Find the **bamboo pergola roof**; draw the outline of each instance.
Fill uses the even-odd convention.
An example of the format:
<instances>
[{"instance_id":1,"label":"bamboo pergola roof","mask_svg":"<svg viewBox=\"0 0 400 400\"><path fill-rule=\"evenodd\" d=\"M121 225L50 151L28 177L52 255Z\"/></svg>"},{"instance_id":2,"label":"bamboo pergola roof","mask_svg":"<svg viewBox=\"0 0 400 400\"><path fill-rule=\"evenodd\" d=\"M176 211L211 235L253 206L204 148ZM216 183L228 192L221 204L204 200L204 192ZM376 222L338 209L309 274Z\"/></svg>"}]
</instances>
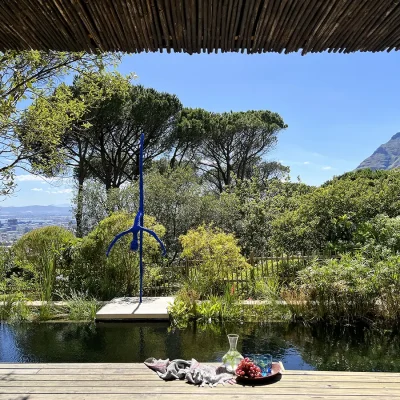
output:
<instances>
[{"instance_id":1,"label":"bamboo pergola roof","mask_svg":"<svg viewBox=\"0 0 400 400\"><path fill-rule=\"evenodd\" d=\"M19 50L28 49L74 51L122 51L132 53L147 51L170 51L191 53L208 52L246 52L250 53L273 52L295 52L301 49L302 53L327 51L340 52L400 50L400 0L0 0L0 50L14 49Z\"/></svg>"}]
</instances>

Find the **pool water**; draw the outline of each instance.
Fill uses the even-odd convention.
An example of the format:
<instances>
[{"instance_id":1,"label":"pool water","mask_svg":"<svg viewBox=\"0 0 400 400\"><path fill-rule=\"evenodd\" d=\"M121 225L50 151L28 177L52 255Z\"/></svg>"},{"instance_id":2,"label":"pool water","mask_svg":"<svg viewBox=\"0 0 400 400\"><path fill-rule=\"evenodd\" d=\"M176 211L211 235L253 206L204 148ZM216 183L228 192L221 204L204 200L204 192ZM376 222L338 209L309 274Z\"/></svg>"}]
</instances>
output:
<instances>
[{"instance_id":1,"label":"pool water","mask_svg":"<svg viewBox=\"0 0 400 400\"><path fill-rule=\"evenodd\" d=\"M243 355L255 353L271 353L274 360L281 360L287 369L320 370L383 371L400 372L400 331L371 329L360 326L338 326L290 324L277 323L264 325L252 324L191 326L185 329L172 328L168 323L135 323L27 323L11 325L4 323L0 323L0 362L143 362L147 357L195 359L205 362L220 361L229 348L227 337L228 333L239 333L238 349Z\"/></svg>"}]
</instances>

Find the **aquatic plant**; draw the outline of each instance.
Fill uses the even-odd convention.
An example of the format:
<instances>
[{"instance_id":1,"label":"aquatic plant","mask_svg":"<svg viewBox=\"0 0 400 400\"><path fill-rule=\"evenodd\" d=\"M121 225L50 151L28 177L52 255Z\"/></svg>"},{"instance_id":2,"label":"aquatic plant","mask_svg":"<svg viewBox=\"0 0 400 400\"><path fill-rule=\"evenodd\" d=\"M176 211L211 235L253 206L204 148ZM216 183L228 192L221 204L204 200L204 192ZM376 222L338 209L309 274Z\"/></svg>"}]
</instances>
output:
<instances>
[{"instance_id":1,"label":"aquatic plant","mask_svg":"<svg viewBox=\"0 0 400 400\"><path fill-rule=\"evenodd\" d=\"M100 303L96 300L94 298L90 298L86 293L84 294L73 291L69 298L64 299L67 303L68 318L71 320L80 321L94 321L97 312L100 307Z\"/></svg>"},{"instance_id":2,"label":"aquatic plant","mask_svg":"<svg viewBox=\"0 0 400 400\"><path fill-rule=\"evenodd\" d=\"M297 281L290 289L283 293L284 298L292 309L294 315L305 319L350 322L360 320L370 322L382 319L400 321L400 256L392 255L383 260L378 260L371 258L366 258L361 252L355 255L345 254L339 259L326 260L322 264L316 262L311 266L299 272Z\"/></svg>"},{"instance_id":3,"label":"aquatic plant","mask_svg":"<svg viewBox=\"0 0 400 400\"><path fill-rule=\"evenodd\" d=\"M14 293L0 296L0 320L5 320L13 323L30 319L30 311L26 304L26 300L22 293Z\"/></svg>"}]
</instances>

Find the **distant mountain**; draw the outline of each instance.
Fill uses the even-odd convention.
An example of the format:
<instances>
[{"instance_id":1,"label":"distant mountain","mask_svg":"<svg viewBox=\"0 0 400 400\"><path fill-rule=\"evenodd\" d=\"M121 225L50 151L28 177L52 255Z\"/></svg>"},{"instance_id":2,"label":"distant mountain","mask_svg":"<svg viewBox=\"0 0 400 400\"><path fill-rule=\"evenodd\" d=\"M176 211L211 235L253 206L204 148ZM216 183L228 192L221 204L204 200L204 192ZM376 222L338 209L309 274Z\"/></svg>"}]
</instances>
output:
<instances>
[{"instance_id":1,"label":"distant mountain","mask_svg":"<svg viewBox=\"0 0 400 400\"><path fill-rule=\"evenodd\" d=\"M400 167L400 132L394 135L387 143L383 144L369 157L362 162L356 169L362 169L369 168L373 170L388 170Z\"/></svg>"},{"instance_id":2,"label":"distant mountain","mask_svg":"<svg viewBox=\"0 0 400 400\"><path fill-rule=\"evenodd\" d=\"M13 207L4 207L0 206L0 215L4 216L8 215L24 217L34 216L38 217L39 216L72 216L71 206L55 206L53 205L47 206L31 205L33 206Z\"/></svg>"}]
</instances>

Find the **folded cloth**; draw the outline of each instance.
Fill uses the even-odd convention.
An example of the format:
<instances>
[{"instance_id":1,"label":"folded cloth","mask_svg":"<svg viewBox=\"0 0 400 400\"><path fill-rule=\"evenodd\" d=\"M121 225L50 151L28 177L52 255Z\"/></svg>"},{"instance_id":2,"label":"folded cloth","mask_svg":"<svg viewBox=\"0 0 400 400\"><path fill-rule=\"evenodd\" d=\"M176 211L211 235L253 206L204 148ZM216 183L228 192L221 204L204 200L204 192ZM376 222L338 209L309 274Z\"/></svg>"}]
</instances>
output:
<instances>
[{"instance_id":1,"label":"folded cloth","mask_svg":"<svg viewBox=\"0 0 400 400\"><path fill-rule=\"evenodd\" d=\"M160 359L150 358L144 361L144 364L149 368L155 371L161 379L166 380L177 380L175 379L185 380L189 383L202 386L208 385L212 387L220 384L224 385L226 383L235 384L234 375L228 372L224 366L215 367L200 363L194 359L188 361L180 359L176 359L171 361L168 359L164 360Z\"/></svg>"}]
</instances>

